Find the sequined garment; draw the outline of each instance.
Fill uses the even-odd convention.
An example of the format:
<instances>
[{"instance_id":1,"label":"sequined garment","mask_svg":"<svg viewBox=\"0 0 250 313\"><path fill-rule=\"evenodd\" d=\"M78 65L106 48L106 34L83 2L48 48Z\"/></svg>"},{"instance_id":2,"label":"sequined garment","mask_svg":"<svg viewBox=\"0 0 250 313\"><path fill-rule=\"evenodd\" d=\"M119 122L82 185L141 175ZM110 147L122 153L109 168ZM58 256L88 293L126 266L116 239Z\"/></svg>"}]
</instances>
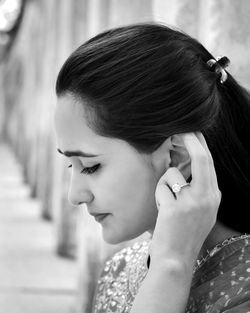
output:
<instances>
[{"instance_id":1,"label":"sequined garment","mask_svg":"<svg viewBox=\"0 0 250 313\"><path fill-rule=\"evenodd\" d=\"M98 281L96 299L94 309L94 313L127 313L130 311L134 298L137 293L140 286L148 271L147 265L149 241L144 241L140 243L136 243L131 247L125 248L113 256L110 260L106 262L102 275Z\"/></svg>"},{"instance_id":2,"label":"sequined garment","mask_svg":"<svg viewBox=\"0 0 250 313\"><path fill-rule=\"evenodd\" d=\"M250 313L250 235L243 235L236 238L234 237L227 240L213 248L203 260L197 260L197 264L194 269L192 285L186 311L186 313L217 313L221 312L234 313ZM142 282L146 275L148 270L147 265L149 245L149 241L145 241L140 243L136 243L131 247L126 248L115 254L110 260L106 262L102 275L98 281L94 306L93 313L129 313L136 295Z\"/></svg>"},{"instance_id":3,"label":"sequined garment","mask_svg":"<svg viewBox=\"0 0 250 313\"><path fill-rule=\"evenodd\" d=\"M250 235L243 235L225 241L225 244L221 246L219 245L217 249L212 249L206 259L206 261L201 263L201 265L194 274L188 304L186 309L186 313L250 313Z\"/></svg>"}]
</instances>

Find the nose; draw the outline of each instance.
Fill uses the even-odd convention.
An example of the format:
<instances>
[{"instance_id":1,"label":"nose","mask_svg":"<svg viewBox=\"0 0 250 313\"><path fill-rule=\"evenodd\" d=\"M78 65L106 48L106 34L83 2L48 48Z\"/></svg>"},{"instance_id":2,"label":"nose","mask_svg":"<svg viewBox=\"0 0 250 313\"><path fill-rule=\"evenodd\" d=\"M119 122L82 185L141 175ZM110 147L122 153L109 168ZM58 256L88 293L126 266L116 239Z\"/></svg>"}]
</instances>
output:
<instances>
[{"instance_id":1,"label":"nose","mask_svg":"<svg viewBox=\"0 0 250 313\"><path fill-rule=\"evenodd\" d=\"M88 186L87 181L86 183L86 178L80 177L77 175L72 175L68 194L68 200L72 205L76 206L80 205L84 203L90 203L94 198L93 194Z\"/></svg>"}]
</instances>

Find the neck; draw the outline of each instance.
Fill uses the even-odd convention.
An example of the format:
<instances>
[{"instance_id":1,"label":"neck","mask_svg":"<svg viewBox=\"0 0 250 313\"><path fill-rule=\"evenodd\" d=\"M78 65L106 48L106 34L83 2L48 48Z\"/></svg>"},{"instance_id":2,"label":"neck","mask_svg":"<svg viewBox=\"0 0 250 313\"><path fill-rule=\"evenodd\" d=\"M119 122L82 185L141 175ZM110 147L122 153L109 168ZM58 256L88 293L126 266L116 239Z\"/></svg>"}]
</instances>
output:
<instances>
[{"instance_id":1,"label":"neck","mask_svg":"<svg viewBox=\"0 0 250 313\"><path fill-rule=\"evenodd\" d=\"M217 221L215 225L208 236L204 243L200 252L198 258L199 259L203 257L207 254L207 251L211 249L216 246L216 245L233 236L242 235L242 233L235 231L232 229L227 227L218 221Z\"/></svg>"}]
</instances>

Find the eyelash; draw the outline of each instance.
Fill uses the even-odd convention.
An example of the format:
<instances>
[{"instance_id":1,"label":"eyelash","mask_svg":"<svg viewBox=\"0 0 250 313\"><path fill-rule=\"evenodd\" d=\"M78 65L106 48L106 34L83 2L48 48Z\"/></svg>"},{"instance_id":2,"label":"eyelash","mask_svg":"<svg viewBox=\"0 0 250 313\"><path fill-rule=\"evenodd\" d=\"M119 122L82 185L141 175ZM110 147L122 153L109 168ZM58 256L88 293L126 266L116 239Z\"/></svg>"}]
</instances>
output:
<instances>
[{"instance_id":1,"label":"eyelash","mask_svg":"<svg viewBox=\"0 0 250 313\"><path fill-rule=\"evenodd\" d=\"M95 166L91 167L86 167L81 170L81 174L82 173L89 175L90 175L97 171L97 170L100 166L100 164L96 164ZM67 167L69 168L73 167L72 166L72 164Z\"/></svg>"}]
</instances>

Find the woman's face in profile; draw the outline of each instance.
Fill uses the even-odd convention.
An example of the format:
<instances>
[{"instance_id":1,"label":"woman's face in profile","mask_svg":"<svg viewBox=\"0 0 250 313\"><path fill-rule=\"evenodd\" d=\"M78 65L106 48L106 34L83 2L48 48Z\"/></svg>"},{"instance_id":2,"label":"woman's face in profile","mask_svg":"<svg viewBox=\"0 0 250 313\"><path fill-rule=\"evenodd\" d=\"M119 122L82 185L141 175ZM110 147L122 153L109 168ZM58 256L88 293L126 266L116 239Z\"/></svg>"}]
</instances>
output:
<instances>
[{"instance_id":1,"label":"woman's face in profile","mask_svg":"<svg viewBox=\"0 0 250 313\"><path fill-rule=\"evenodd\" d=\"M84 104L77 102L70 94L59 98L55 111L55 126L58 148L68 159L71 173L71 178L68 197L70 202L75 206L85 202L89 213L94 215L102 227L103 238L107 242L113 244L132 239L140 235L145 232L154 228L157 215L157 210L155 202L155 190L158 180L155 176L155 172L152 165L150 155L140 154L130 145L125 141L117 139L104 137L97 134L88 127L84 108Z\"/></svg>"}]
</instances>

